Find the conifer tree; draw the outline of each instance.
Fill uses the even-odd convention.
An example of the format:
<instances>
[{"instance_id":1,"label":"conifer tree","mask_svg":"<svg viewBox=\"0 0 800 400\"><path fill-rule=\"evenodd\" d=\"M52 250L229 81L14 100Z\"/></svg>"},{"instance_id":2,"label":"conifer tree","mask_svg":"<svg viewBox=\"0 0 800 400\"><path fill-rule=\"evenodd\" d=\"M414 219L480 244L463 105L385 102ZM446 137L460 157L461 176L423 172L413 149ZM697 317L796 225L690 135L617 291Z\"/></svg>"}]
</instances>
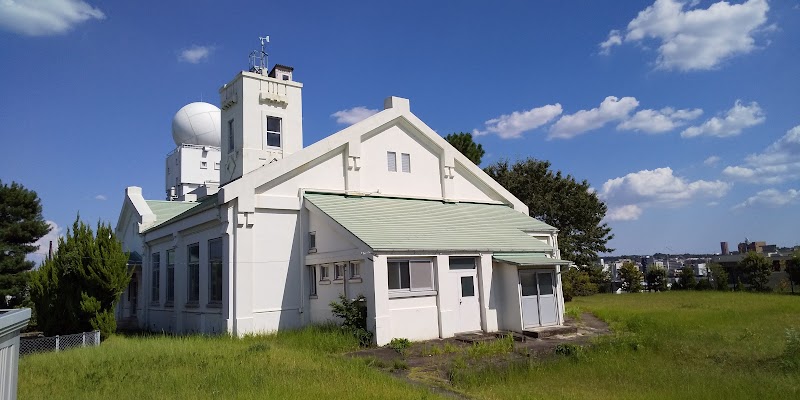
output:
<instances>
[{"instance_id":1,"label":"conifer tree","mask_svg":"<svg viewBox=\"0 0 800 400\"><path fill-rule=\"evenodd\" d=\"M97 329L105 338L116 330L116 322L114 316L114 309L123 291L128 285L131 275L126 263L128 256L122 249L121 243L117 240L110 225L98 223L96 233L78 217L64 238L59 239L59 247L53 258L45 262L33 275L31 281L31 295L37 314L37 322L46 335L74 333Z\"/></svg>"},{"instance_id":2,"label":"conifer tree","mask_svg":"<svg viewBox=\"0 0 800 400\"><path fill-rule=\"evenodd\" d=\"M23 303L26 298L26 289L29 278L29 272L36 264L32 261L25 260L27 255L37 250L35 242L48 233L51 227L43 220L41 204L36 192L27 189L15 182L7 185L0 181L0 308L13 308Z\"/></svg>"}]
</instances>

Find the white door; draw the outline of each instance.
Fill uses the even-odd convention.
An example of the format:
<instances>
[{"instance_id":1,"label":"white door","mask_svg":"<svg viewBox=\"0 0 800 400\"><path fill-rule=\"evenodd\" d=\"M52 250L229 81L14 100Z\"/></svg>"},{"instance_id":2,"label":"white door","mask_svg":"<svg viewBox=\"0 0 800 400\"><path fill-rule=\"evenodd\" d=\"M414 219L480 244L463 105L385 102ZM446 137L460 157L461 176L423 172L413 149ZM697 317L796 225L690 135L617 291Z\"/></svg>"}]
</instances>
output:
<instances>
[{"instance_id":1,"label":"white door","mask_svg":"<svg viewBox=\"0 0 800 400\"><path fill-rule=\"evenodd\" d=\"M555 293L555 280L553 271L529 270L520 270L519 275L521 290L521 300L523 320L523 328L553 325L557 323L557 303Z\"/></svg>"},{"instance_id":2,"label":"white door","mask_svg":"<svg viewBox=\"0 0 800 400\"><path fill-rule=\"evenodd\" d=\"M465 271L453 274L457 280L459 301L458 310L458 332L466 332L481 331L481 325L479 295L475 270L470 271Z\"/></svg>"}]
</instances>

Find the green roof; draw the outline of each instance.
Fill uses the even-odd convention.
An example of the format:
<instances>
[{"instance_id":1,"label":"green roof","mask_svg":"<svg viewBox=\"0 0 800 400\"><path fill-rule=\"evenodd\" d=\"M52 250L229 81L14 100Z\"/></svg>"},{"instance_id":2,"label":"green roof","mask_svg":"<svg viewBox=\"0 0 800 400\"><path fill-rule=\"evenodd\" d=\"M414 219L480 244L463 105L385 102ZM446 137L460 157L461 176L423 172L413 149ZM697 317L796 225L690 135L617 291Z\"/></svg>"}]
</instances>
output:
<instances>
[{"instance_id":1,"label":"green roof","mask_svg":"<svg viewBox=\"0 0 800 400\"><path fill-rule=\"evenodd\" d=\"M496 253L492 255L495 260L519 266L533 266L556 265L568 265L572 263L565 260L560 260L546 257L546 255L542 253Z\"/></svg>"},{"instance_id":2,"label":"green roof","mask_svg":"<svg viewBox=\"0 0 800 400\"><path fill-rule=\"evenodd\" d=\"M151 211L155 214L156 220L154 224L148 227L145 231L148 231L200 205L203 202L162 201L154 200L146 200L146 202Z\"/></svg>"},{"instance_id":3,"label":"green roof","mask_svg":"<svg viewBox=\"0 0 800 400\"><path fill-rule=\"evenodd\" d=\"M419 250L517 252L552 251L552 247L528 235L524 231L554 231L552 227L504 205L465 203L449 203L440 201L378 197L358 197L330 194L306 193L305 198L372 249L380 251L415 251Z\"/></svg>"}]
</instances>

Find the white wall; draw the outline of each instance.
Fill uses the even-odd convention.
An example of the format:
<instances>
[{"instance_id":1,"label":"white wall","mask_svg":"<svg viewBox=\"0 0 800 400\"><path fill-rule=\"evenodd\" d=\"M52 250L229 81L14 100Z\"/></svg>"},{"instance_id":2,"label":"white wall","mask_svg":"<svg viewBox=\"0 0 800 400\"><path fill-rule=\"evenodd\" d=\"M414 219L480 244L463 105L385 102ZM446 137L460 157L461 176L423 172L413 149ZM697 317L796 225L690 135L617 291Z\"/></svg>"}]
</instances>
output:
<instances>
[{"instance_id":1,"label":"white wall","mask_svg":"<svg viewBox=\"0 0 800 400\"><path fill-rule=\"evenodd\" d=\"M498 326L500 330L521 331L523 326L520 301L519 282L517 267L508 264L495 262L493 268L494 284L498 286L499 291L497 311L498 309Z\"/></svg>"},{"instance_id":2,"label":"white wall","mask_svg":"<svg viewBox=\"0 0 800 400\"><path fill-rule=\"evenodd\" d=\"M219 148L210 146L188 145L180 145L167 156L165 168L165 196L168 196L171 187L175 187L177 196L182 200L184 195L208 181L219 182L221 166L221 154ZM205 161L205 168L202 167Z\"/></svg>"}]
</instances>

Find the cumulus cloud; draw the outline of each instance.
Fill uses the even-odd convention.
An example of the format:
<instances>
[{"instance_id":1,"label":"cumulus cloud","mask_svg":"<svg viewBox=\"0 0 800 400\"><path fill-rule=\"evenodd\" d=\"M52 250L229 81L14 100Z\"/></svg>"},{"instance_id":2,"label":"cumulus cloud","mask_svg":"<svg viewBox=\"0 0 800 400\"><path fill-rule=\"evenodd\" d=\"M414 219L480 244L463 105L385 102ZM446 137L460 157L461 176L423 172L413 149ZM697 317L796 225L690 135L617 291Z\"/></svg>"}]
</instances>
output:
<instances>
[{"instance_id":1,"label":"cumulus cloud","mask_svg":"<svg viewBox=\"0 0 800 400\"><path fill-rule=\"evenodd\" d=\"M775 189L766 189L747 199L743 202L733 207L733 209L740 209L750 207L755 207L762 206L775 208L784 206L790 204L794 204L800 201L800 191L795 189L789 189L785 192L782 192Z\"/></svg>"},{"instance_id":2,"label":"cumulus cloud","mask_svg":"<svg viewBox=\"0 0 800 400\"><path fill-rule=\"evenodd\" d=\"M94 19L99 20L105 19L105 13L81 0L0 0L0 28L18 34L29 36L43 36L65 34L78 24Z\"/></svg>"},{"instance_id":3,"label":"cumulus cloud","mask_svg":"<svg viewBox=\"0 0 800 400\"><path fill-rule=\"evenodd\" d=\"M723 169L723 174L731 178L754 183L773 184L800 179L800 124L791 129L782 137L770 145L762 153L751 154L746 157L742 165L729 166Z\"/></svg>"},{"instance_id":4,"label":"cumulus cloud","mask_svg":"<svg viewBox=\"0 0 800 400\"><path fill-rule=\"evenodd\" d=\"M340 124L351 125L361 121L379 112L379 110L375 109L369 109L365 107L361 106L357 106L350 109L341 110L331 114L331 117L336 119L336 122Z\"/></svg>"},{"instance_id":5,"label":"cumulus cloud","mask_svg":"<svg viewBox=\"0 0 800 400\"><path fill-rule=\"evenodd\" d=\"M702 135L721 137L727 137L739 135L743 129L748 128L763 123L766 119L764 113L757 102L752 102L748 105L742 104L740 100L737 100L732 108L722 115L708 119L702 125L690 127L681 132L681 136L685 138L690 138Z\"/></svg>"},{"instance_id":6,"label":"cumulus cloud","mask_svg":"<svg viewBox=\"0 0 800 400\"><path fill-rule=\"evenodd\" d=\"M193 64L197 64L208 59L213 51L215 47L211 46L192 45L191 47L181 50L178 55L178 59L179 61Z\"/></svg>"},{"instance_id":7,"label":"cumulus cloud","mask_svg":"<svg viewBox=\"0 0 800 400\"><path fill-rule=\"evenodd\" d=\"M729 191L732 185L722 181L706 181L702 180L690 181L682 177L675 176L671 168L667 167L651 170L644 170L606 181L597 195L609 205L609 211L605 219L612 220L636 220L642 213L644 208L653 207L679 207L697 199L710 198L721 198Z\"/></svg>"},{"instance_id":8,"label":"cumulus cloud","mask_svg":"<svg viewBox=\"0 0 800 400\"><path fill-rule=\"evenodd\" d=\"M107 196L106 196L102 194L99 194L94 197L96 200L103 201L107 200Z\"/></svg>"},{"instance_id":9,"label":"cumulus cloud","mask_svg":"<svg viewBox=\"0 0 800 400\"><path fill-rule=\"evenodd\" d=\"M561 104L557 103L552 105L547 105L531 109L526 111L517 111L486 121L484 130L475 129L472 133L476 136L486 135L491 133L495 134L504 139L519 138L523 133L537 128L549 122L562 113L562 109Z\"/></svg>"},{"instance_id":10,"label":"cumulus cloud","mask_svg":"<svg viewBox=\"0 0 800 400\"><path fill-rule=\"evenodd\" d=\"M720 156L712 155L705 159L703 163L708 166L716 166L721 160Z\"/></svg>"},{"instance_id":11,"label":"cumulus cloud","mask_svg":"<svg viewBox=\"0 0 800 400\"><path fill-rule=\"evenodd\" d=\"M599 107L588 110L581 110L573 114L562 116L551 128L548 138L568 139L589 131L600 128L610 122L627 119L629 115L640 103L633 97L624 97L620 99L613 96L608 96L603 101Z\"/></svg>"},{"instance_id":12,"label":"cumulus cloud","mask_svg":"<svg viewBox=\"0 0 800 400\"><path fill-rule=\"evenodd\" d=\"M29 254L26 258L37 263L37 265L44 261L48 253L50 241L53 243L53 251L55 252L58 248L58 241L59 237L63 236L63 228L59 227L54 221L47 220L46 222L51 228L50 232L38 240L35 244L38 247L34 254Z\"/></svg>"},{"instance_id":13,"label":"cumulus cloud","mask_svg":"<svg viewBox=\"0 0 800 400\"><path fill-rule=\"evenodd\" d=\"M648 40L653 40L658 44L656 66L661 69L686 71L714 69L727 59L752 52L756 47L755 35L762 31L769 31L766 26L769 7L767 0L749 0L739 4L731 4L726 1L720 1L711 5L707 8L696 8L698 2L693 2L688 5L682 0L656 0L652 5L641 11L630 21L624 34L616 29L610 32L607 40L599 44L601 54L607 54L615 46L625 43L642 43Z\"/></svg>"},{"instance_id":14,"label":"cumulus cloud","mask_svg":"<svg viewBox=\"0 0 800 400\"><path fill-rule=\"evenodd\" d=\"M703 113L703 109L682 109L676 110L670 107L667 107L660 110L647 109L638 111L630 118L624 121L617 126L617 130L632 130L637 132L641 132L655 134L669 132L699 117Z\"/></svg>"}]
</instances>

